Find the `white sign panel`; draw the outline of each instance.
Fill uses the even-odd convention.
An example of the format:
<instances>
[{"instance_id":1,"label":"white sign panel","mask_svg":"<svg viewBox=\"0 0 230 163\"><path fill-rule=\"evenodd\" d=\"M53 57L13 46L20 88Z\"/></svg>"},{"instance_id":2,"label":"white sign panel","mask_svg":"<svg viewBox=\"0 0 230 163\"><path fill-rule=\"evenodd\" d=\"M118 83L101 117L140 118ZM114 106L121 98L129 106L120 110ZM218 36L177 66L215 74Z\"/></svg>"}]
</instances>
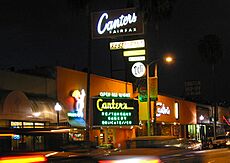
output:
<instances>
[{"instance_id":1,"label":"white sign panel","mask_svg":"<svg viewBox=\"0 0 230 163\"><path fill-rule=\"evenodd\" d=\"M145 56L138 56L134 57L128 57L128 61L130 62L134 62L135 60L135 62L140 61L145 61Z\"/></svg>"},{"instance_id":2,"label":"white sign panel","mask_svg":"<svg viewBox=\"0 0 230 163\"><path fill-rule=\"evenodd\" d=\"M139 48L143 48L145 47L145 43L144 39L141 39L139 40L124 41L122 42L110 42L110 50L114 50L125 49L130 49Z\"/></svg>"},{"instance_id":3,"label":"white sign panel","mask_svg":"<svg viewBox=\"0 0 230 163\"><path fill-rule=\"evenodd\" d=\"M139 35L144 33L144 28L141 14L134 8L130 8L128 9L124 9L105 11L93 13L92 14L91 16L92 20L92 38L108 38L122 36L135 35Z\"/></svg>"},{"instance_id":4,"label":"white sign panel","mask_svg":"<svg viewBox=\"0 0 230 163\"><path fill-rule=\"evenodd\" d=\"M145 65L144 64L140 62L135 62L137 63L133 64L132 69L131 68L132 73L134 76L139 78L140 77L144 76L144 75L146 71Z\"/></svg>"}]
</instances>

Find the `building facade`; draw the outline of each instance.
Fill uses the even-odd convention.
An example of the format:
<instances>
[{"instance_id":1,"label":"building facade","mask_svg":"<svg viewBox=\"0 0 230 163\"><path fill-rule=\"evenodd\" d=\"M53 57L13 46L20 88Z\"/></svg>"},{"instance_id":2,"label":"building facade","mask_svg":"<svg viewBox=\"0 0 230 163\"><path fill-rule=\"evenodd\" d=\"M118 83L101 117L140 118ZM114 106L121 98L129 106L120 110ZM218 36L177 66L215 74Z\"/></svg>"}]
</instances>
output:
<instances>
[{"instance_id":1,"label":"building facade","mask_svg":"<svg viewBox=\"0 0 230 163\"><path fill-rule=\"evenodd\" d=\"M156 135L163 135L180 137L185 138L190 137L188 130L188 126L191 125L196 125L197 121L196 114L196 103L184 100L176 97L172 97L163 95L158 95L158 99L156 102ZM146 123L148 119L147 116L147 102L139 102L139 108L140 122L141 130L139 130L139 135L146 135L147 126ZM153 135L154 131L153 116L154 118L154 103L152 100L151 105L151 112L150 116L151 124L151 135Z\"/></svg>"},{"instance_id":2,"label":"building facade","mask_svg":"<svg viewBox=\"0 0 230 163\"><path fill-rule=\"evenodd\" d=\"M57 128L56 123L56 113L54 109L55 103L57 102L56 97L56 80L51 78L47 78L30 75L21 74L13 72L7 71L0 71L1 80L0 83L0 126L1 130L0 135L0 151L16 151L27 150L31 151L48 149L52 149L59 144L53 140L53 145L50 140L54 137L59 137L60 135L55 134L50 131ZM65 117L64 112L60 112L60 120L63 124L67 122L66 115Z\"/></svg>"},{"instance_id":3,"label":"building facade","mask_svg":"<svg viewBox=\"0 0 230 163\"><path fill-rule=\"evenodd\" d=\"M31 151L42 150L52 150L72 141L79 141L86 140L87 129L89 129L89 139L97 145L104 144L112 144L116 147L126 148L126 140L139 136L143 136L147 135L147 102L141 102L137 100L138 94L133 92L133 85L130 83L90 74L90 87L87 91L87 73L60 67L56 67L56 79L35 76L22 74L6 71L0 71L2 79L0 82L1 91L0 89L0 126L1 130L0 135L0 151L16 151L26 149ZM167 135L185 138L193 138L199 140L213 136L214 128L212 119L214 114L211 106L198 104L175 97L171 97L166 95L158 95L158 99L155 104L151 101L151 112L150 116L151 126L151 135L153 135L154 127L154 106L156 106L156 129L155 133L158 135ZM225 135L229 130L230 122L229 118L230 113L228 108L218 107L218 118L216 122L216 135ZM62 109L58 115L54 108L58 101L61 105ZM88 116L86 116L86 112L87 96L89 96Z\"/></svg>"}]
</instances>

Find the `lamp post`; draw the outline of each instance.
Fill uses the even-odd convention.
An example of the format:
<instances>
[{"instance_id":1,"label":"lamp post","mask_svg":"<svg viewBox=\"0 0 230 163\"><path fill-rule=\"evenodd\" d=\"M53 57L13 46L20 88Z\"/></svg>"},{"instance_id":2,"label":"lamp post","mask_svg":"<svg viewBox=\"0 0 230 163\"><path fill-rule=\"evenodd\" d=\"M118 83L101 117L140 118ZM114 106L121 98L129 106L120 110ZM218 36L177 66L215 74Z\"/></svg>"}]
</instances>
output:
<instances>
[{"instance_id":1,"label":"lamp post","mask_svg":"<svg viewBox=\"0 0 230 163\"><path fill-rule=\"evenodd\" d=\"M150 136L151 134L150 130L151 130L150 123L150 119L152 119L151 114L152 113L151 104L150 87L150 77L149 73L150 73L149 67L153 64L155 64L154 67L154 76L157 81L158 81L158 67L157 62L160 60L158 59L156 60L155 60L151 62L146 65L146 71L147 87L147 135ZM153 120L153 134L156 135L156 103L157 99L158 98L154 99L154 103ZM170 63L173 62L173 58L170 56L168 56L164 58L164 60L166 63ZM157 83L157 88L158 86L158 84ZM157 91L158 91L158 88L157 89L156 87Z\"/></svg>"},{"instance_id":2,"label":"lamp post","mask_svg":"<svg viewBox=\"0 0 230 163\"><path fill-rule=\"evenodd\" d=\"M55 110L57 114L57 126L59 126L59 113L62 109L61 105L57 102L56 103L54 107Z\"/></svg>"}]
</instances>

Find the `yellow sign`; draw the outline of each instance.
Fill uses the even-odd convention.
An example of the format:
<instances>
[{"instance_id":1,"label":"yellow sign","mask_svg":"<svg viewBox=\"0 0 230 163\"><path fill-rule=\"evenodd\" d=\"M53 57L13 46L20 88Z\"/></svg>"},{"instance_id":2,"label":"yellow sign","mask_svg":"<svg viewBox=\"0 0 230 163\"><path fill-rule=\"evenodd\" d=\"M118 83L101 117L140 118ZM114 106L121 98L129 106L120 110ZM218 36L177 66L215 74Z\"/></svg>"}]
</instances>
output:
<instances>
[{"instance_id":1,"label":"yellow sign","mask_svg":"<svg viewBox=\"0 0 230 163\"><path fill-rule=\"evenodd\" d=\"M103 102L103 99L98 99L96 103L96 106L99 111L107 110L107 109L111 110L109 109L116 110L120 110L118 109L125 110L134 110L134 107L128 107L128 104L123 102L124 103L120 102L115 102L115 98L114 100L113 98L111 102Z\"/></svg>"},{"instance_id":2,"label":"yellow sign","mask_svg":"<svg viewBox=\"0 0 230 163\"><path fill-rule=\"evenodd\" d=\"M128 50L123 52L123 56L127 57L132 56L136 56L145 55L145 50Z\"/></svg>"}]
</instances>

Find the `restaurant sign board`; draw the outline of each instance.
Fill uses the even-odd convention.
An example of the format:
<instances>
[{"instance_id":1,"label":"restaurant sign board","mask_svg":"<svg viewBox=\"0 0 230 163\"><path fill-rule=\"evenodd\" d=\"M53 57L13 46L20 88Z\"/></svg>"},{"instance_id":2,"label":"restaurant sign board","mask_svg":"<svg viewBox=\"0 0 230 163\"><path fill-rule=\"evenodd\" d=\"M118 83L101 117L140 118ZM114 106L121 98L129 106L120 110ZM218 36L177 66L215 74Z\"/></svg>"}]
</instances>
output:
<instances>
[{"instance_id":1,"label":"restaurant sign board","mask_svg":"<svg viewBox=\"0 0 230 163\"><path fill-rule=\"evenodd\" d=\"M135 8L126 8L128 9L108 10L110 11L96 12L92 13L91 18L91 23L92 37L93 39L100 38L108 38L121 36L134 35L139 35L144 33L143 21L140 14L139 14Z\"/></svg>"},{"instance_id":2,"label":"restaurant sign board","mask_svg":"<svg viewBox=\"0 0 230 163\"><path fill-rule=\"evenodd\" d=\"M138 105L138 100L123 98L125 99L117 98L106 98L97 97L93 98L93 126L128 126L137 125L139 124Z\"/></svg>"}]
</instances>

